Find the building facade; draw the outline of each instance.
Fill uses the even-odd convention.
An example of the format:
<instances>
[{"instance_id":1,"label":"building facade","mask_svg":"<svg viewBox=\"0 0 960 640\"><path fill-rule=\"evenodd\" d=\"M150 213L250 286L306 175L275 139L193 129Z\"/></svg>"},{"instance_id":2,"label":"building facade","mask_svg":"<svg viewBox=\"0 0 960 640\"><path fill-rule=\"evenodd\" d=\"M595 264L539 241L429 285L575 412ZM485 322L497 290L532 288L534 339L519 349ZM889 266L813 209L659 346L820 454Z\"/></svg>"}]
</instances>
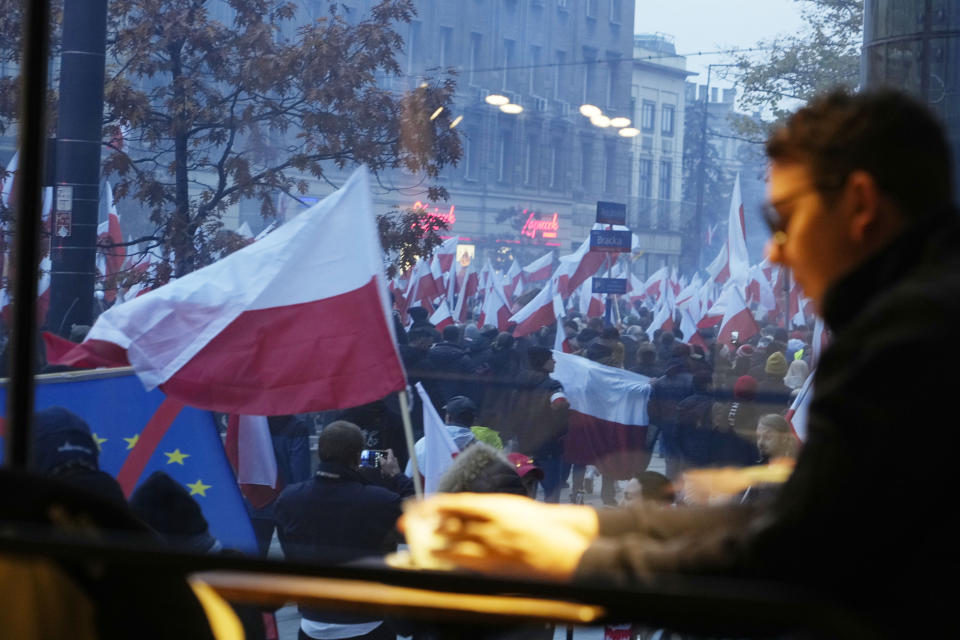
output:
<instances>
[{"instance_id":1,"label":"building facade","mask_svg":"<svg viewBox=\"0 0 960 640\"><path fill-rule=\"evenodd\" d=\"M685 81L694 72L686 71L686 58L677 55L672 37L659 34L635 34L631 94L631 116L640 134L633 138L630 163L631 170L628 209L630 225L638 237L641 252L641 271L648 274L664 265L678 266L681 250L682 195L684 134L686 118Z\"/></svg>"}]
</instances>

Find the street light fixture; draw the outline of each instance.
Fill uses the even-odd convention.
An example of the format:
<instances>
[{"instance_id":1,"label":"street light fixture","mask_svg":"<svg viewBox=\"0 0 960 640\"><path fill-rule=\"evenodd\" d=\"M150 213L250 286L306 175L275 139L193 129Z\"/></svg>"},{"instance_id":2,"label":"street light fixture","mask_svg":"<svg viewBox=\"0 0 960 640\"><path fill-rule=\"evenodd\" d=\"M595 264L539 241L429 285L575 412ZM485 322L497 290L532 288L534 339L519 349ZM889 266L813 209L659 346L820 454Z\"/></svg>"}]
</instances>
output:
<instances>
[{"instance_id":1,"label":"street light fixture","mask_svg":"<svg viewBox=\"0 0 960 640\"><path fill-rule=\"evenodd\" d=\"M580 106L579 110L582 115L588 118L591 118L602 115L602 112L600 108L590 104L584 104Z\"/></svg>"},{"instance_id":2,"label":"street light fixture","mask_svg":"<svg viewBox=\"0 0 960 640\"><path fill-rule=\"evenodd\" d=\"M485 97L486 104L487 103L494 106L500 106L508 104L510 102L508 97L498 94L491 94Z\"/></svg>"},{"instance_id":3,"label":"street light fixture","mask_svg":"<svg viewBox=\"0 0 960 640\"><path fill-rule=\"evenodd\" d=\"M513 115L521 113L523 111L523 107L521 105L513 103L508 103L500 106L500 110L505 113Z\"/></svg>"},{"instance_id":4,"label":"street light fixture","mask_svg":"<svg viewBox=\"0 0 960 640\"><path fill-rule=\"evenodd\" d=\"M631 123L631 119L624 117L615 117L610 120L610 126L612 126L619 129L620 128L628 127Z\"/></svg>"},{"instance_id":5,"label":"street light fixture","mask_svg":"<svg viewBox=\"0 0 960 640\"><path fill-rule=\"evenodd\" d=\"M618 134L619 135L626 138L631 138L636 136L640 134L640 130L636 128L630 127L626 127L619 129Z\"/></svg>"},{"instance_id":6,"label":"street light fixture","mask_svg":"<svg viewBox=\"0 0 960 640\"><path fill-rule=\"evenodd\" d=\"M604 115L600 114L590 118L590 122L595 126L602 128L606 128L610 126L611 122L610 118Z\"/></svg>"}]
</instances>

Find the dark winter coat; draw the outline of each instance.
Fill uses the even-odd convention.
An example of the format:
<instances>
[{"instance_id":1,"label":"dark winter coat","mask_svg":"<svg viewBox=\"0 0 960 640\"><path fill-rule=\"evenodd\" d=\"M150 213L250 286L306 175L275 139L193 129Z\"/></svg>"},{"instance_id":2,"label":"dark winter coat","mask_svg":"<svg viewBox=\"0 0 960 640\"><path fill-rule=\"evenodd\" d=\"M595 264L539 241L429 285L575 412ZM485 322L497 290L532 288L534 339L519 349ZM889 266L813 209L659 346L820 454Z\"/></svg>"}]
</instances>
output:
<instances>
[{"instance_id":1,"label":"dark winter coat","mask_svg":"<svg viewBox=\"0 0 960 640\"><path fill-rule=\"evenodd\" d=\"M560 438L566 434L569 426L569 405L563 392L563 387L561 383L544 372L527 370L520 373L517 378L516 388L512 395L509 423L510 431L518 438L517 450L532 456L549 457L562 454L562 447Z\"/></svg>"},{"instance_id":2,"label":"dark winter coat","mask_svg":"<svg viewBox=\"0 0 960 640\"><path fill-rule=\"evenodd\" d=\"M449 398L458 395L472 396L474 383L470 359L466 349L458 344L452 342L442 341L432 346L422 362L421 367L423 385L438 411L442 411L443 406Z\"/></svg>"},{"instance_id":3,"label":"dark winter coat","mask_svg":"<svg viewBox=\"0 0 960 640\"><path fill-rule=\"evenodd\" d=\"M288 559L313 563L342 564L370 556L381 556L395 549L398 539L395 526L400 515L402 498L400 494L370 483L357 471L333 462L321 462L316 476L308 481L288 486L277 499L276 512L279 539L285 555ZM305 617L314 620L344 623L356 623L379 618L301 610Z\"/></svg>"},{"instance_id":4,"label":"dark winter coat","mask_svg":"<svg viewBox=\"0 0 960 640\"><path fill-rule=\"evenodd\" d=\"M652 515L629 511L600 513L601 539L582 556L579 577L600 576L607 582L629 583L650 572L666 571L773 579L814 589L823 600L840 603L869 620L884 637L955 637L960 630L951 589L936 586L960 563L949 490L954 484L958 437L953 399L960 381L947 367L941 375L929 375L930 358L943 357L946 345L955 344L960 306L960 220L954 212L914 226L835 283L825 294L823 317L835 336L816 369L805 442L794 472L767 513L738 508L690 509ZM903 444L921 436L936 445L923 448L920 466L905 474L894 471L904 460ZM628 538L617 535L626 531L640 534Z\"/></svg>"}]
</instances>

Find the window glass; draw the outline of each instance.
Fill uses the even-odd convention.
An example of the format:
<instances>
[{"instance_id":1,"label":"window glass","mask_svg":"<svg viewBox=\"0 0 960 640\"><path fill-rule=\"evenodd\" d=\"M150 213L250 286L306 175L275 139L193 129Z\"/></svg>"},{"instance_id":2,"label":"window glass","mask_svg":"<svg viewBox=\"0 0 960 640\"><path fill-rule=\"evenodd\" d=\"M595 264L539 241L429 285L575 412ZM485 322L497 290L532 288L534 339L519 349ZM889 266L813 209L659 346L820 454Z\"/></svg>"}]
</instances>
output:
<instances>
[{"instance_id":1,"label":"window glass","mask_svg":"<svg viewBox=\"0 0 960 640\"><path fill-rule=\"evenodd\" d=\"M832 87L901 89L929 107L946 129L946 146L960 158L960 8L948 0L743 0L739 3L506 0L106 0L105 14L83 0L52 2L46 70L25 70L25 3L0 2L0 443L9 463L51 490L3 487L12 539L35 541L89 524L115 545L285 561L288 567L373 564L391 571L426 568L423 549L451 531L497 530L501 541L525 540L527 531L495 529L495 517L480 525L420 514L396 524L420 483L430 494L495 493L528 497L515 521L563 532L547 503L595 508L603 538L583 541L594 519L563 542L588 555L509 570L487 556L464 569L505 577L497 593L526 593L510 578L582 579L590 559L627 539L610 533L619 507L653 508L644 549L616 546L627 568L598 570L600 585L640 584L662 570L719 571L807 590L812 565L831 578L824 600L863 615L844 588L854 567L889 567L888 591L869 590L872 616L926 576L901 573L929 548L907 532L874 558L872 543L891 539L853 526L874 517L864 504L940 507L943 482L925 458L914 473L928 492L863 486L824 462L805 468L806 418L843 446L857 477L877 478L902 459L871 467L865 456L905 440L902 429L880 441L890 414L904 424L935 414L923 395L942 380L906 381L913 369L890 363L889 376L917 407L886 409L889 379L857 385L874 353L850 346L848 392L828 403L831 385L811 390L838 335L824 318L834 286L900 239L900 224L870 226L891 234L874 245L845 245L850 235L822 225L800 247L810 192L846 188L841 152L797 178L799 203L769 169L766 141L798 110ZM789 526L838 517L836 540L813 536L822 553L811 559L784 543L775 561L741 566L726 554L707 566L670 555L744 530L676 522L708 505ZM280 639L445 634L391 623L381 612L286 607L277 618ZM671 609L661 627L638 606L633 627L577 628L574 637L685 637L696 616ZM916 184L949 170L956 193L960 164L937 163L936 145L909 150L910 134L889 164ZM915 337L894 354L934 353L925 325L944 314L903 312L882 320ZM787 478L850 489L851 505L821 501L822 493L792 493ZM25 382L37 411L29 434L14 423ZM881 194L931 215L943 208L886 189ZM18 263L19 242L39 247L35 267ZM41 214L36 235L16 214L28 205ZM883 274L947 273L949 265L920 270L892 265ZM836 129L843 151L861 128ZM793 619L775 632L787 637L808 621ZM23 107L28 88L43 86L46 95ZM749 637L722 625L707 637ZM549 540L533 537L531 556L547 552ZM75 581L93 594L95 571ZM913 288L939 295L951 282ZM821 145L819 129L795 143ZM49 507L70 502L71 520ZM564 638L565 623L539 633ZM760 605L743 620L766 620ZM852 429L830 432L830 417ZM84 500L111 505L101 513Z\"/></svg>"}]
</instances>

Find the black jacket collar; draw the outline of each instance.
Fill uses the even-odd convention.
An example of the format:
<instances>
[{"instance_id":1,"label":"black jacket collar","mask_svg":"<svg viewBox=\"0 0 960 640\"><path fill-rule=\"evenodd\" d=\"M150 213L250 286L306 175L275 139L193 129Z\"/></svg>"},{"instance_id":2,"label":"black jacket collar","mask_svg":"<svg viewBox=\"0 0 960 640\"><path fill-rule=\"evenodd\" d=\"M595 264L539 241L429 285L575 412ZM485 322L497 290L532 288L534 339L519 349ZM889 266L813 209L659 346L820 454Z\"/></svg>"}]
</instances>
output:
<instances>
[{"instance_id":1,"label":"black jacket collar","mask_svg":"<svg viewBox=\"0 0 960 640\"><path fill-rule=\"evenodd\" d=\"M316 477L319 479L337 479L347 481L352 481L367 484L367 480L356 470L350 467L334 461L319 461Z\"/></svg>"},{"instance_id":2,"label":"black jacket collar","mask_svg":"<svg viewBox=\"0 0 960 640\"><path fill-rule=\"evenodd\" d=\"M958 218L956 210L951 210L912 225L882 249L859 265L828 288L825 294L823 308L823 318L832 331L842 331L866 305L878 295L894 286L899 281L908 276L915 267L925 262L931 254L945 248L945 238L955 238L958 230Z\"/></svg>"}]
</instances>

